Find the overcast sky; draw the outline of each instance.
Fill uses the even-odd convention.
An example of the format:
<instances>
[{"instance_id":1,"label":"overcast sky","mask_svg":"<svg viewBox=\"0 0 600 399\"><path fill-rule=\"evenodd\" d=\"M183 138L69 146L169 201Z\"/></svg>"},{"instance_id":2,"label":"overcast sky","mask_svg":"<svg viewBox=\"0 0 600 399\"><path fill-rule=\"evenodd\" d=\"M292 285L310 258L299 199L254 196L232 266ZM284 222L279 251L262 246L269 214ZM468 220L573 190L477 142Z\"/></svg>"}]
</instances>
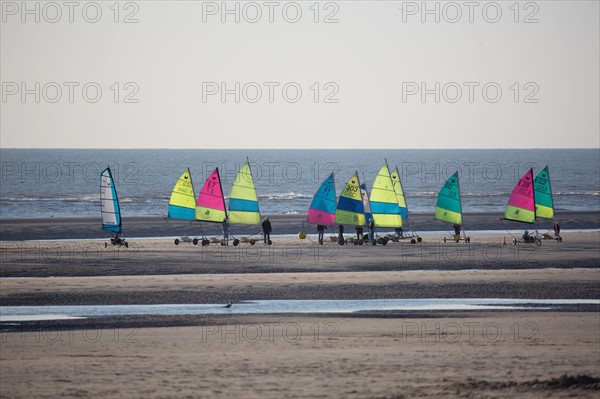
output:
<instances>
[{"instance_id":1,"label":"overcast sky","mask_svg":"<svg viewBox=\"0 0 600 399\"><path fill-rule=\"evenodd\" d=\"M599 1L486 2L427 3L428 14L420 2L366 1L306 2L227 2L228 13L224 12L222 2L174 2L152 1L123 2L116 8L112 2L77 2L71 7L63 3L27 2L28 12L21 2L2 1L1 50L1 146L53 148L527 148L600 147L599 57Z\"/></svg>"}]
</instances>

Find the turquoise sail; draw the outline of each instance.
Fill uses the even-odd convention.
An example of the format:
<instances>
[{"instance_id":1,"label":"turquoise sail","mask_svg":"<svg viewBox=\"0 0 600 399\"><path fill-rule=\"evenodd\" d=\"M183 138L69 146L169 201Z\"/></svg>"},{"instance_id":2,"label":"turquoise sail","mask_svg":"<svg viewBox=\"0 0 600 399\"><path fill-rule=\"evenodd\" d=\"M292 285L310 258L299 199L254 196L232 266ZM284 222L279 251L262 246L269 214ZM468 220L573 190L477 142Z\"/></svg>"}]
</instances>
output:
<instances>
[{"instance_id":1,"label":"turquoise sail","mask_svg":"<svg viewBox=\"0 0 600 399\"><path fill-rule=\"evenodd\" d=\"M324 180L314 197L310 206L307 217L307 222L324 225L333 225L336 209L336 201L335 188L334 175L332 171L330 176Z\"/></svg>"},{"instance_id":2,"label":"turquoise sail","mask_svg":"<svg viewBox=\"0 0 600 399\"><path fill-rule=\"evenodd\" d=\"M440 220L450 222L455 224L462 225L462 209L460 195L459 181L458 172L455 172L444 184L439 192L435 210L435 217Z\"/></svg>"},{"instance_id":3,"label":"turquoise sail","mask_svg":"<svg viewBox=\"0 0 600 399\"><path fill-rule=\"evenodd\" d=\"M102 225L102 229L110 232L121 233L121 214L115 185L113 177L109 167L107 167L101 174L100 193Z\"/></svg>"},{"instance_id":4,"label":"turquoise sail","mask_svg":"<svg viewBox=\"0 0 600 399\"><path fill-rule=\"evenodd\" d=\"M550 219L554 219L554 210L550 178L548 166L546 166L542 171L537 174L534 181L535 209L536 213L536 217Z\"/></svg>"}]
</instances>

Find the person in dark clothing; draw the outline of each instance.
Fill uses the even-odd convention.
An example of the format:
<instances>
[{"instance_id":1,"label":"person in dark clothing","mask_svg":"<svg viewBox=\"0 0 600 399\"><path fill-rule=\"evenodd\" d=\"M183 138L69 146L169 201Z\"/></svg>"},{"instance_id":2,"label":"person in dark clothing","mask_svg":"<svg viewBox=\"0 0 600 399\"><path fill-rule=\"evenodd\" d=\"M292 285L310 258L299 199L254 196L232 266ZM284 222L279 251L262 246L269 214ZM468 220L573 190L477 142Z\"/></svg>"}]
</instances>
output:
<instances>
[{"instance_id":1,"label":"person in dark clothing","mask_svg":"<svg viewBox=\"0 0 600 399\"><path fill-rule=\"evenodd\" d=\"M361 240L364 234L364 230L362 226L356 226L355 228L358 240Z\"/></svg>"},{"instance_id":2,"label":"person in dark clothing","mask_svg":"<svg viewBox=\"0 0 600 399\"><path fill-rule=\"evenodd\" d=\"M457 224L454 224L453 226L455 233L455 235L460 235L461 229L461 225Z\"/></svg>"},{"instance_id":3,"label":"person in dark clothing","mask_svg":"<svg viewBox=\"0 0 600 399\"><path fill-rule=\"evenodd\" d=\"M339 225L338 228L338 243L340 243L340 245L343 245L344 241L344 237L343 235L344 231L344 227L343 225Z\"/></svg>"},{"instance_id":4,"label":"person in dark clothing","mask_svg":"<svg viewBox=\"0 0 600 399\"><path fill-rule=\"evenodd\" d=\"M223 235L223 240L221 244L221 245L226 246L228 245L229 237L229 224L227 220L228 219L223 219L222 225Z\"/></svg>"},{"instance_id":5,"label":"person in dark clothing","mask_svg":"<svg viewBox=\"0 0 600 399\"><path fill-rule=\"evenodd\" d=\"M272 227L268 217L265 217L264 222L263 220L262 227L264 240L264 244L271 244L270 235L272 231Z\"/></svg>"},{"instance_id":6,"label":"person in dark clothing","mask_svg":"<svg viewBox=\"0 0 600 399\"><path fill-rule=\"evenodd\" d=\"M375 238L375 223L373 219L371 218L369 221L369 225L370 237L369 237L372 242Z\"/></svg>"},{"instance_id":7,"label":"person in dark clothing","mask_svg":"<svg viewBox=\"0 0 600 399\"><path fill-rule=\"evenodd\" d=\"M319 224L320 225L317 225L316 229L318 233L318 241L320 245L323 245L323 242L324 230L328 228L327 227Z\"/></svg>"}]
</instances>

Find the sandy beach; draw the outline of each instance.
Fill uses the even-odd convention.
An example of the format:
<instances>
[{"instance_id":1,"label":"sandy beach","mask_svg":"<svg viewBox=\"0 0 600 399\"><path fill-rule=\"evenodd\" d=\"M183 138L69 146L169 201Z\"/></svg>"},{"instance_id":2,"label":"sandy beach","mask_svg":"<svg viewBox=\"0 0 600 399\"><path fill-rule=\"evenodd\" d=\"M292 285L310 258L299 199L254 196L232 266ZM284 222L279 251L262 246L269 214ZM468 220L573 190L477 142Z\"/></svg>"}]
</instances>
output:
<instances>
[{"instance_id":1,"label":"sandy beach","mask_svg":"<svg viewBox=\"0 0 600 399\"><path fill-rule=\"evenodd\" d=\"M56 397L144 398L185 397L329 397L333 398L484 397L513 398L596 397L600 388L600 304L591 304L527 310L451 311L375 311L354 313L168 316L132 316L1 323L1 370L0 398ZM412 245L407 241L374 246L340 246L330 241L319 247L312 236L305 240L289 237L274 237L274 245L198 246L186 242L176 246L171 239L131 239L129 248L105 247L103 240L33 241L1 242L0 306L147 304L221 304L273 299L515 298L522 299L600 299L600 232L564 233L562 243L544 239L541 245L502 245L506 232L473 235L471 244L442 242L443 233L424 236L424 242Z\"/></svg>"},{"instance_id":2,"label":"sandy beach","mask_svg":"<svg viewBox=\"0 0 600 399\"><path fill-rule=\"evenodd\" d=\"M0 68L3 86L0 116L0 399L453 399L493 399L600 398L600 56L600 1L176 1L22 1L1 1Z\"/></svg>"},{"instance_id":3,"label":"sandy beach","mask_svg":"<svg viewBox=\"0 0 600 399\"><path fill-rule=\"evenodd\" d=\"M470 397L526 398L595 397L598 392L598 324L600 320L597 313L521 313L460 314L449 318L358 318L295 316L227 319L215 326L128 329L120 328L42 332L37 343L34 334L5 334L2 344L2 397L103 397L107 398L212 397L329 397L333 398Z\"/></svg>"}]
</instances>

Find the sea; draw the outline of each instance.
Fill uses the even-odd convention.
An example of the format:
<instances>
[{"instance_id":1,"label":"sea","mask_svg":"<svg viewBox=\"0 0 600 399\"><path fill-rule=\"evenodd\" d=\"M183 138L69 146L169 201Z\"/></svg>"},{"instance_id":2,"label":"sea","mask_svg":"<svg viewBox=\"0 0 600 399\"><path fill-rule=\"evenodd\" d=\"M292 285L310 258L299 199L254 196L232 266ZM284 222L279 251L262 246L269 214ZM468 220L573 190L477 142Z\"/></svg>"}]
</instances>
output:
<instances>
[{"instance_id":1,"label":"sea","mask_svg":"<svg viewBox=\"0 0 600 399\"><path fill-rule=\"evenodd\" d=\"M600 211L600 149L549 149L387 150L346 149L332 150L282 150L193 149L0 149L1 178L0 193L0 218L87 217L100 217L99 187L101 171L109 165L113 173L123 216L165 216L172 188L181 174L189 167L197 195L206 178L219 166L226 198L240 167L249 160L258 195L262 215L305 214L319 185L334 172L337 195L354 172L358 170L360 181L370 187L378 171L387 159L390 169L398 167L410 212L433 213L438 191L447 178L458 171L459 175L463 212L502 212L513 188L523 174L532 167L536 174L548 164L556 211Z\"/></svg>"}]
</instances>

